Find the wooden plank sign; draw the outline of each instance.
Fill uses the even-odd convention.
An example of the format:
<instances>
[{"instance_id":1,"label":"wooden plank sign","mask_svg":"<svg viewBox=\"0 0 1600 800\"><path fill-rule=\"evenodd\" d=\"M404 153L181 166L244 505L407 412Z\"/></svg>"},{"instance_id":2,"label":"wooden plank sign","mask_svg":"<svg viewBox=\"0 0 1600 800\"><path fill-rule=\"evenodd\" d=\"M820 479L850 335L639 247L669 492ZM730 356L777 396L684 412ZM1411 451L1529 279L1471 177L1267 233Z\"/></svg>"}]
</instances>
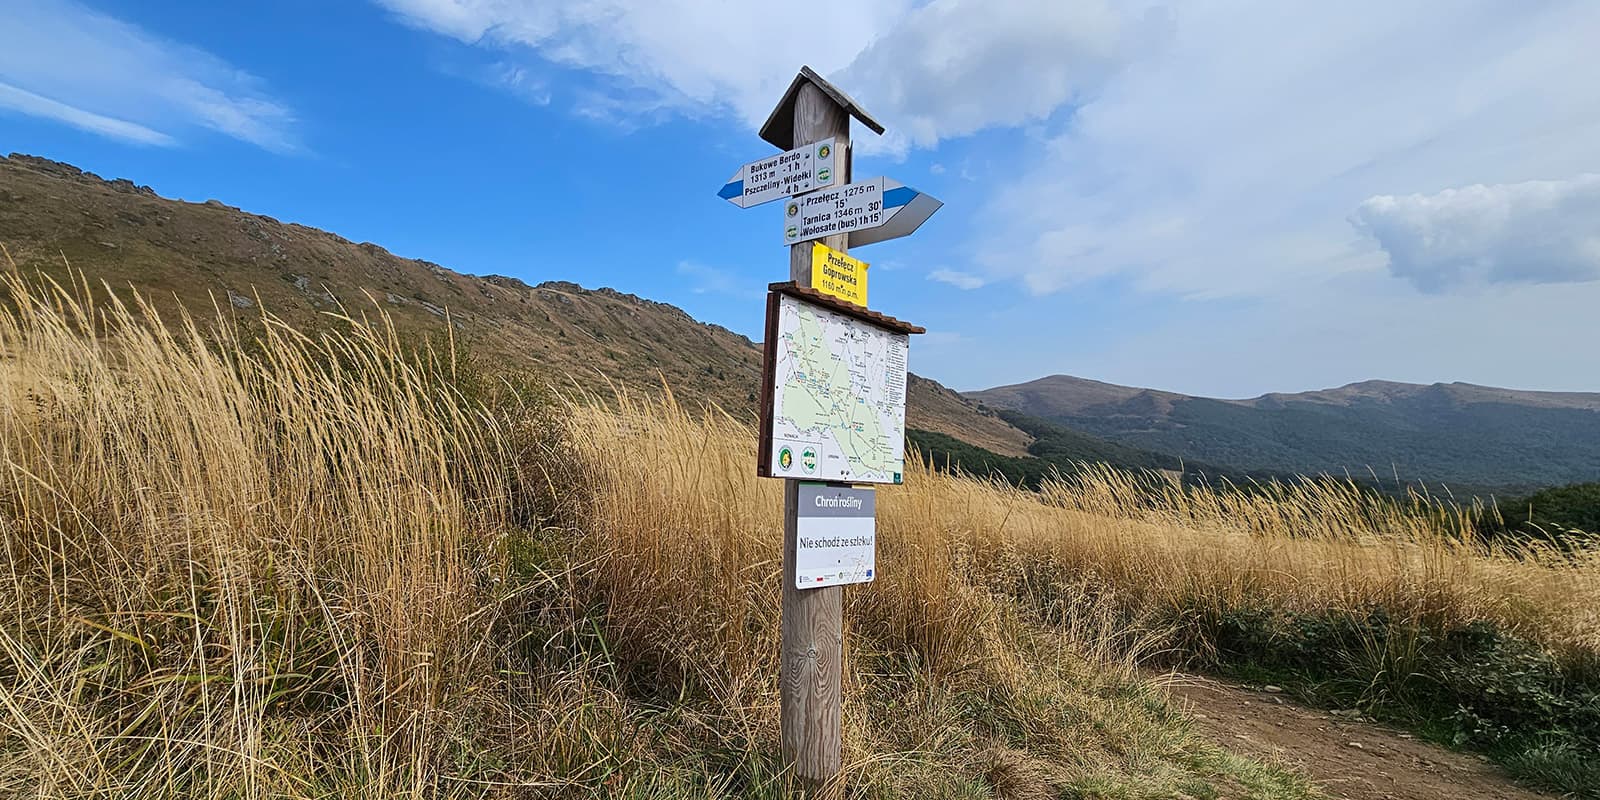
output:
<instances>
[{"instance_id":1,"label":"wooden plank sign","mask_svg":"<svg viewBox=\"0 0 1600 800\"><path fill-rule=\"evenodd\" d=\"M838 160L836 139L832 137L743 165L718 192L719 196L742 208L747 208L796 195L834 186L840 181L840 170L834 166Z\"/></svg>"},{"instance_id":2,"label":"wooden plank sign","mask_svg":"<svg viewBox=\"0 0 1600 800\"><path fill-rule=\"evenodd\" d=\"M848 246L854 247L909 235L942 206L942 201L886 177L880 177L794 197L784 204L784 242L791 245L828 236L849 234Z\"/></svg>"}]
</instances>

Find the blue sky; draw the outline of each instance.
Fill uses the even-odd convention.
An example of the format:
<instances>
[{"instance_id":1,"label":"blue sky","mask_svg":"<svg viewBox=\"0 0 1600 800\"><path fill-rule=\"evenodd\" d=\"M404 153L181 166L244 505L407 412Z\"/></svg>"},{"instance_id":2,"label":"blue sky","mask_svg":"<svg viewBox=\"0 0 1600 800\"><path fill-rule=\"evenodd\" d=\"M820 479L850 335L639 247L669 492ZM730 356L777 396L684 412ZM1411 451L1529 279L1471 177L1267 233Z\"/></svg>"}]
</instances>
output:
<instances>
[{"instance_id":1,"label":"blue sky","mask_svg":"<svg viewBox=\"0 0 1600 800\"><path fill-rule=\"evenodd\" d=\"M792 3L464 0L238 3L0 1L0 150L40 154L193 201L210 198L470 272L609 286L681 306L698 318L756 335L763 285L786 275L778 207L739 210L714 195L738 164L772 152L754 133L802 62L830 76L890 127L881 139L857 126L857 177L886 174L946 202L916 236L856 250L872 266L872 306L930 328L914 343L912 368L962 390L1062 373L1220 397L1320 388L1371 378L1424 382L1457 380L1534 389L1600 391L1600 13L1591 2L1112 3L1101 0L813 1L805 13L829 25L809 29Z\"/></svg>"}]
</instances>

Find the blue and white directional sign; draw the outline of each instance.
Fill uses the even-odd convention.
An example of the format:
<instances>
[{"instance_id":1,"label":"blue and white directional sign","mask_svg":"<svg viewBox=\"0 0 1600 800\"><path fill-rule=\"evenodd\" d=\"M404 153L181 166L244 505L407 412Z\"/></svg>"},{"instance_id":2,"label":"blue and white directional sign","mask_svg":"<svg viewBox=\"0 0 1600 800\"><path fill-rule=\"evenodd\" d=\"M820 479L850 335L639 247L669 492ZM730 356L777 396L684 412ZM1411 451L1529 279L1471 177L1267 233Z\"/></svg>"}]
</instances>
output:
<instances>
[{"instance_id":1,"label":"blue and white directional sign","mask_svg":"<svg viewBox=\"0 0 1600 800\"><path fill-rule=\"evenodd\" d=\"M743 208L747 208L768 202L836 185L840 179L836 167L835 138L829 138L742 166L719 192L719 196Z\"/></svg>"},{"instance_id":2,"label":"blue and white directional sign","mask_svg":"<svg viewBox=\"0 0 1600 800\"><path fill-rule=\"evenodd\" d=\"M848 247L855 247L909 235L943 205L941 201L891 179L879 178L795 197L784 204L784 242L790 245L809 240L845 233L849 234Z\"/></svg>"}]
</instances>

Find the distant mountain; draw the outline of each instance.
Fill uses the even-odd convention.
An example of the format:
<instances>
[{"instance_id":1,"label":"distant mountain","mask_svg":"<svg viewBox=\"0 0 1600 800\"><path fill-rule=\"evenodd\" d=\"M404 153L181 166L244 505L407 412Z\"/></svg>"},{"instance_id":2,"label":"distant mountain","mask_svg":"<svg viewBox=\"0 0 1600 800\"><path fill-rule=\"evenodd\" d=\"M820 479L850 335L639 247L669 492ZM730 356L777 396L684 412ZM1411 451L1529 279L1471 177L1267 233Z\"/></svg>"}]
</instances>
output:
<instances>
[{"instance_id":1,"label":"distant mountain","mask_svg":"<svg viewBox=\"0 0 1600 800\"><path fill-rule=\"evenodd\" d=\"M1250 471L1281 473L1349 473L1360 476L1444 484L1458 488L1523 490L1600 478L1600 394L1520 391L1460 383L1421 385L1372 380L1327 390L1232 400L1204 398L1060 375L966 394L986 407L1034 416L1133 447Z\"/></svg>"},{"instance_id":2,"label":"distant mountain","mask_svg":"<svg viewBox=\"0 0 1600 800\"><path fill-rule=\"evenodd\" d=\"M1018 412L1001 410L998 414L1005 420L1034 438L1025 457L1004 456L940 434L917 430L909 432L912 442L923 457L938 467L957 469L968 474L1001 479L1013 485L1037 488L1050 479L1078 474L1085 468L1103 465L1130 472L1159 473L1167 480L1190 485L1222 486L1228 484L1239 486L1292 476L1249 472L1125 445Z\"/></svg>"},{"instance_id":3,"label":"distant mountain","mask_svg":"<svg viewBox=\"0 0 1600 800\"><path fill-rule=\"evenodd\" d=\"M334 234L243 211L214 200L196 203L167 199L127 179L105 180L67 164L15 153L0 160L0 239L20 268L65 278L65 264L117 289L135 288L166 309L178 304L207 315L215 304L246 318L262 306L299 327L325 326L341 307L353 315L384 309L402 333L415 337L443 335L448 330L496 367L541 373L555 385L608 394L617 386L644 393L659 393L664 383L687 403L713 402L740 416L754 415L762 353L752 341L722 327L698 322L681 309L610 289L589 289L565 280L530 285L512 277L465 275L430 262L398 257L372 243L353 243ZM908 383L908 426L945 434L1005 455L1023 455L1031 437L934 381L913 376Z\"/></svg>"},{"instance_id":4,"label":"distant mountain","mask_svg":"<svg viewBox=\"0 0 1600 800\"><path fill-rule=\"evenodd\" d=\"M908 427L947 436L1004 456L1020 456L1028 453L1033 436L1004 420L1002 416L990 411L980 410L975 402L933 380L910 374L908 380Z\"/></svg>"}]
</instances>

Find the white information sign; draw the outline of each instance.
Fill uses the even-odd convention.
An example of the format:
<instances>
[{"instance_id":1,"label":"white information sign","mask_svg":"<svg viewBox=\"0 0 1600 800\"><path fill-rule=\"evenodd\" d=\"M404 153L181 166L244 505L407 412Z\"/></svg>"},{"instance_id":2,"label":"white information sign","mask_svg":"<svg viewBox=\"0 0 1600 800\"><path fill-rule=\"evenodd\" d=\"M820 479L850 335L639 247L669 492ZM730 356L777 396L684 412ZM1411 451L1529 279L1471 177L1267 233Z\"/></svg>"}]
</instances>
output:
<instances>
[{"instance_id":1,"label":"white information sign","mask_svg":"<svg viewBox=\"0 0 1600 800\"><path fill-rule=\"evenodd\" d=\"M848 246L854 247L909 235L943 205L939 200L890 179L879 177L870 180L794 197L784 205L784 239L788 245L837 234L849 234Z\"/></svg>"},{"instance_id":2,"label":"white information sign","mask_svg":"<svg viewBox=\"0 0 1600 800\"><path fill-rule=\"evenodd\" d=\"M830 138L745 165L724 185L718 194L736 205L745 208L836 185L840 179L836 167L835 138Z\"/></svg>"},{"instance_id":3,"label":"white information sign","mask_svg":"<svg viewBox=\"0 0 1600 800\"><path fill-rule=\"evenodd\" d=\"M772 428L769 475L773 477L864 483L902 483L904 467L904 441L908 337L788 295L780 295L778 304L773 351Z\"/></svg>"},{"instance_id":4,"label":"white information sign","mask_svg":"<svg viewBox=\"0 0 1600 800\"><path fill-rule=\"evenodd\" d=\"M864 182L851 184L794 198L785 204L785 244L791 244L881 224L886 219L883 212L884 178L877 178Z\"/></svg>"},{"instance_id":5,"label":"white information sign","mask_svg":"<svg viewBox=\"0 0 1600 800\"><path fill-rule=\"evenodd\" d=\"M798 487L799 499L796 533L795 580L797 590L837 585L872 582L875 571L875 491L870 488L833 487L821 484L803 483Z\"/></svg>"}]
</instances>

